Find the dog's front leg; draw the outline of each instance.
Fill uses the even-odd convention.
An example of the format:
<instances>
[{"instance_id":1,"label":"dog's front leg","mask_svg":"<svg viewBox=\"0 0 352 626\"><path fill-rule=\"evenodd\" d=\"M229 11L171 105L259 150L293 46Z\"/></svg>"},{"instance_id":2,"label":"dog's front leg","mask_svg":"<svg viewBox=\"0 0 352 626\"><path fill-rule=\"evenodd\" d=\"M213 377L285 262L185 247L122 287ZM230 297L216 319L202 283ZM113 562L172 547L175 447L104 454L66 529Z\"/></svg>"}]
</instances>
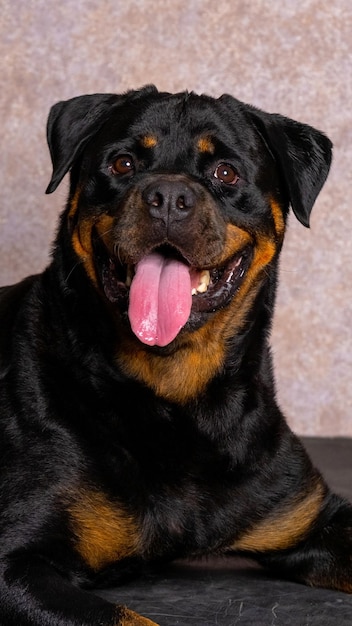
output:
<instances>
[{"instance_id":1,"label":"dog's front leg","mask_svg":"<svg viewBox=\"0 0 352 626\"><path fill-rule=\"evenodd\" d=\"M91 593L73 585L48 563L35 556L24 554L12 556L2 560L0 566L0 623L9 626L17 626L21 624L29 626L157 626L154 622L137 614L123 606L115 605L95 596Z\"/></svg>"},{"instance_id":2,"label":"dog's front leg","mask_svg":"<svg viewBox=\"0 0 352 626\"><path fill-rule=\"evenodd\" d=\"M265 554L259 559L264 565L269 566L290 577L312 586L335 589L352 594L352 504L331 493L326 505L319 514L309 535L292 548L281 552L279 551Z\"/></svg>"},{"instance_id":3,"label":"dog's front leg","mask_svg":"<svg viewBox=\"0 0 352 626\"><path fill-rule=\"evenodd\" d=\"M271 456L271 462L267 463L264 475L260 470L254 477L244 502L248 507L250 493L257 493L251 514L246 517L247 525L237 536L230 547L233 551L250 556L266 567L272 568L281 576L313 586L333 589L352 593L352 504L331 492L318 470L314 467L298 439L289 434L288 438L283 438L275 454Z\"/></svg>"}]
</instances>

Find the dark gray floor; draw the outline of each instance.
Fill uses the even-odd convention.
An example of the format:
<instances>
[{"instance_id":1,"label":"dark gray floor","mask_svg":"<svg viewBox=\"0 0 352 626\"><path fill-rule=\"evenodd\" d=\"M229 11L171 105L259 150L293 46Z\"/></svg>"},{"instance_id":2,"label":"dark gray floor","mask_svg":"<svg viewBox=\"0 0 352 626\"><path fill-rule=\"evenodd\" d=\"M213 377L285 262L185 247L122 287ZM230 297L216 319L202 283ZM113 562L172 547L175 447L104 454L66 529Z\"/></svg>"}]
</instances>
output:
<instances>
[{"instance_id":1,"label":"dark gray floor","mask_svg":"<svg viewBox=\"0 0 352 626\"><path fill-rule=\"evenodd\" d=\"M140 579L116 589L105 590L98 593L111 601L125 604L163 626L231 626L239 624L245 626L352 626L352 596L338 592L309 588L299 584L276 579L250 562L234 557L211 559L199 562L177 562L170 565L160 574ZM314 462L323 472L327 481L335 491L352 500L352 439L323 439L314 438L303 440Z\"/></svg>"}]
</instances>

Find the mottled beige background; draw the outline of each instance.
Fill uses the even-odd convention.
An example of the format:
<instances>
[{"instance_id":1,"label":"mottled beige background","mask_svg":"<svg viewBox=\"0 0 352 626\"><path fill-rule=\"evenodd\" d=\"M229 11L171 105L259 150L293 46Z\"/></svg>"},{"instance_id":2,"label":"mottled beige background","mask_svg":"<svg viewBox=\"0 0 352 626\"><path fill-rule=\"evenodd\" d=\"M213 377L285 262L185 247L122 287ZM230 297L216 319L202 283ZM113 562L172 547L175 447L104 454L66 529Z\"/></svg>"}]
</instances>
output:
<instances>
[{"instance_id":1,"label":"mottled beige background","mask_svg":"<svg viewBox=\"0 0 352 626\"><path fill-rule=\"evenodd\" d=\"M264 0L217 2L213 0L60 0L0 0L0 107L2 136L0 186L0 284L12 283L27 274L39 271L46 265L58 214L65 202L66 182L53 196L45 196L44 191L50 176L50 165L45 136L47 111L54 102L84 93L102 91L117 92L152 82L164 90L193 90L217 96L225 92L272 112L278 112L321 128L332 138L335 148L332 172L314 210L311 229L307 231L292 218L281 265L281 282L272 343L275 356L279 398L293 428L300 434L352 435L352 344L351 325L352 266L351 217L352 187L351 165L352 155L352 3L348 0L325 2L318 1Z\"/></svg>"}]
</instances>

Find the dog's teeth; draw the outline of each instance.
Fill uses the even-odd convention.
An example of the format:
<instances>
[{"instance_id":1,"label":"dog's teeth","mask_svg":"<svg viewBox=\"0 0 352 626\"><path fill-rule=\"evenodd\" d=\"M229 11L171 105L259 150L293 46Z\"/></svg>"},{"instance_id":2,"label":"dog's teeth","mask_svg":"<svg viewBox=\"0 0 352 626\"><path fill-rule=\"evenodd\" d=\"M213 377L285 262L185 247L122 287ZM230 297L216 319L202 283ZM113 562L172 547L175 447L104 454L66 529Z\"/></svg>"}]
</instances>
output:
<instances>
[{"instance_id":1,"label":"dog's teeth","mask_svg":"<svg viewBox=\"0 0 352 626\"><path fill-rule=\"evenodd\" d=\"M206 292L210 282L210 274L208 270L203 270L200 276L200 282L197 289L198 293L202 293Z\"/></svg>"},{"instance_id":2,"label":"dog's teeth","mask_svg":"<svg viewBox=\"0 0 352 626\"><path fill-rule=\"evenodd\" d=\"M127 287L131 287L130 286L132 282L133 274L133 267L130 265L128 265L126 279L125 283Z\"/></svg>"},{"instance_id":3,"label":"dog's teeth","mask_svg":"<svg viewBox=\"0 0 352 626\"><path fill-rule=\"evenodd\" d=\"M207 291L210 281L210 275L209 270L203 270L200 275L199 278L199 283L197 287L197 288L192 289L192 295L196 295L198 293L204 293Z\"/></svg>"}]
</instances>

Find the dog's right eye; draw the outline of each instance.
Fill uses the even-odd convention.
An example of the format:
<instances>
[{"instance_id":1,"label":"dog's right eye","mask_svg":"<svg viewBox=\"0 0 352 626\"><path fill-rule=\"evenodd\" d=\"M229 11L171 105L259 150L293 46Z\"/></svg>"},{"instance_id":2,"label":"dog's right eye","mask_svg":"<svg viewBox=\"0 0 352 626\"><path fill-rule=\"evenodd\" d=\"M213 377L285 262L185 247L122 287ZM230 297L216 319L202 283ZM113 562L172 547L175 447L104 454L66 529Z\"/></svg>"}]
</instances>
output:
<instances>
[{"instance_id":1,"label":"dog's right eye","mask_svg":"<svg viewBox=\"0 0 352 626\"><path fill-rule=\"evenodd\" d=\"M214 177L218 179L223 183L230 185L234 185L239 181L239 177L235 169L230 165L226 163L220 163L217 167L214 173Z\"/></svg>"},{"instance_id":2,"label":"dog's right eye","mask_svg":"<svg viewBox=\"0 0 352 626\"><path fill-rule=\"evenodd\" d=\"M111 167L111 172L115 175L124 175L134 173L135 168L133 160L129 155L120 155L113 163Z\"/></svg>"}]
</instances>

